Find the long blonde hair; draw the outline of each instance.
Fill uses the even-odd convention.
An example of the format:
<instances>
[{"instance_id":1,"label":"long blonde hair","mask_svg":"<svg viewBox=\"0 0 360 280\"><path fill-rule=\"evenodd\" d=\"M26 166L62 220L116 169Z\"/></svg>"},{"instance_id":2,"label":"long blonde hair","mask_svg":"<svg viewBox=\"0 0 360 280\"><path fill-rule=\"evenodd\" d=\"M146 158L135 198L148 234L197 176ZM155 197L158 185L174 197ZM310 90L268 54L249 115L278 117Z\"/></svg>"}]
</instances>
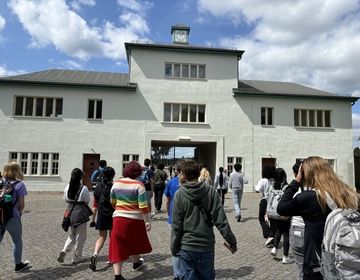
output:
<instances>
[{"instance_id":1,"label":"long blonde hair","mask_svg":"<svg viewBox=\"0 0 360 280\"><path fill-rule=\"evenodd\" d=\"M302 169L304 173L304 186L317 191L317 198L320 205L324 212L326 211L327 200L326 197L326 193L328 193L334 201L339 208L347 209L346 208L358 209L359 197L355 190L351 187L346 184L337 176L332 167L327 161L320 157L314 156L306 158L302 165Z\"/></svg>"},{"instance_id":2,"label":"long blonde hair","mask_svg":"<svg viewBox=\"0 0 360 280\"><path fill-rule=\"evenodd\" d=\"M202 168L200 172L199 181L206 182L210 183L211 181L211 177L209 172L205 167L203 168Z\"/></svg>"},{"instance_id":3,"label":"long blonde hair","mask_svg":"<svg viewBox=\"0 0 360 280\"><path fill-rule=\"evenodd\" d=\"M9 179L16 180L14 179L23 180L24 176L21 170L20 166L17 162L13 161L14 162L7 163L3 168L3 177Z\"/></svg>"}]
</instances>

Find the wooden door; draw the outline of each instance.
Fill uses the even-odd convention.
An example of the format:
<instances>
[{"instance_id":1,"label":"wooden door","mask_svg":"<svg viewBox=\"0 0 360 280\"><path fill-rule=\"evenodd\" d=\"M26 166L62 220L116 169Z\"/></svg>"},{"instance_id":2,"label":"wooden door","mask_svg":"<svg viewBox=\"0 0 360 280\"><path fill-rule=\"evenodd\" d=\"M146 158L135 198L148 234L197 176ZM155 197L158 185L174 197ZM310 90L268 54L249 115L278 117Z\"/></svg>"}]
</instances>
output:
<instances>
[{"instance_id":1,"label":"wooden door","mask_svg":"<svg viewBox=\"0 0 360 280\"><path fill-rule=\"evenodd\" d=\"M83 171L85 174L83 180L83 184L87 186L90 189L88 190L92 190L92 186L91 181L90 179L93 172L95 170L99 168L100 154L83 154Z\"/></svg>"},{"instance_id":2,"label":"wooden door","mask_svg":"<svg viewBox=\"0 0 360 280\"><path fill-rule=\"evenodd\" d=\"M265 166L272 166L276 167L276 158L262 158L262 169Z\"/></svg>"}]
</instances>

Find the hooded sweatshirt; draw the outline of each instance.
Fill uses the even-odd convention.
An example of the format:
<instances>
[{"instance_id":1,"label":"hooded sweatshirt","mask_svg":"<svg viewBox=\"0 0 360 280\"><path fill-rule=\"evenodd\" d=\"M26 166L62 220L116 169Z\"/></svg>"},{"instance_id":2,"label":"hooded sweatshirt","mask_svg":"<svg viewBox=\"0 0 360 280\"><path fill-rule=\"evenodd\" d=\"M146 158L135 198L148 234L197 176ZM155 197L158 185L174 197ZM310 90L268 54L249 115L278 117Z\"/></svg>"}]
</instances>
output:
<instances>
[{"instance_id":1,"label":"hooded sweatshirt","mask_svg":"<svg viewBox=\"0 0 360 280\"><path fill-rule=\"evenodd\" d=\"M200 210L194 201L200 201L205 210L211 215L213 224L216 226L223 237L230 245L236 244L236 239L230 228L225 212L222 206L221 200L215 189L207 184L202 182L187 182L181 186L175 195L174 202L172 227L171 234L171 250L174 257L181 249L196 252L207 252L214 251L215 237L213 228L206 220Z\"/></svg>"}]
</instances>

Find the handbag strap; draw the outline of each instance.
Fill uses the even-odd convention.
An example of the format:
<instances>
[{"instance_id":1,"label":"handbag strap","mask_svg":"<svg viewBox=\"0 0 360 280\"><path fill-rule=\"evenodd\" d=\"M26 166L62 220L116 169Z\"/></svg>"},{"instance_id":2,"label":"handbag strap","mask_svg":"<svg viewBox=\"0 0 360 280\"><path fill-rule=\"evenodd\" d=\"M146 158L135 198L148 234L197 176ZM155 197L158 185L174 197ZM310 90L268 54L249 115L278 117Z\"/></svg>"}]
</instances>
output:
<instances>
[{"instance_id":1,"label":"handbag strap","mask_svg":"<svg viewBox=\"0 0 360 280\"><path fill-rule=\"evenodd\" d=\"M76 196L73 204L71 209L69 213L69 216L71 216L71 214L75 206L78 199L83 188L84 187L80 187L80 188Z\"/></svg>"}]
</instances>

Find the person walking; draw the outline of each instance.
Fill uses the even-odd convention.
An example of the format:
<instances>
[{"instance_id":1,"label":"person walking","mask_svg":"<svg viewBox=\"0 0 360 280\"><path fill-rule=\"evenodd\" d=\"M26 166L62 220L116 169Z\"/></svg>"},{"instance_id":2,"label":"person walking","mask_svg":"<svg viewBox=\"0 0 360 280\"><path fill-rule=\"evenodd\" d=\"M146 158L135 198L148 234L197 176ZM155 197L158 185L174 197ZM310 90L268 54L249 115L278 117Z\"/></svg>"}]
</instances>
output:
<instances>
[{"instance_id":1,"label":"person walking","mask_svg":"<svg viewBox=\"0 0 360 280\"><path fill-rule=\"evenodd\" d=\"M138 179L137 180L143 183L146 191L146 195L148 206L150 212L151 214L152 210L151 200L153 196L153 183L154 171L150 168L151 160L147 158L144 161L144 165L142 168L142 172Z\"/></svg>"},{"instance_id":2,"label":"person walking","mask_svg":"<svg viewBox=\"0 0 360 280\"><path fill-rule=\"evenodd\" d=\"M163 195L165 188L165 183L167 179L167 174L164 170L164 164L160 162L157 166L157 168L154 173L154 195L155 209L157 213L161 212L162 203Z\"/></svg>"},{"instance_id":3,"label":"person walking","mask_svg":"<svg viewBox=\"0 0 360 280\"><path fill-rule=\"evenodd\" d=\"M112 217L114 210L111 204L110 199L110 193L113 183L113 179L115 175L115 170L111 167L105 167L103 170L103 174L101 180L97 185L94 191L94 198L98 206L97 220L95 229L99 231L99 236L95 244L95 247L93 255L90 260L90 270L96 271L97 262L99 253L103 246L107 238L108 231L111 231L112 223Z\"/></svg>"},{"instance_id":4,"label":"person walking","mask_svg":"<svg viewBox=\"0 0 360 280\"><path fill-rule=\"evenodd\" d=\"M179 176L181 172L181 166L184 160L180 160L176 162L174 170L175 175L174 176L168 183L165 189L164 194L166 196L167 202L166 200L166 205L168 216L168 223L171 229L172 219L172 212L174 204L174 198L176 193L180 187L180 183ZM180 280L181 274L179 264L179 258L175 256L173 256L173 264L174 280Z\"/></svg>"},{"instance_id":5,"label":"person walking","mask_svg":"<svg viewBox=\"0 0 360 280\"><path fill-rule=\"evenodd\" d=\"M230 174L229 183L229 188L232 189L232 196L234 205L235 213L235 217L238 223L241 221L241 202L243 194L244 187L244 183L245 184L249 183L245 175L241 171L243 166L239 163L235 163L237 164L234 164L234 171Z\"/></svg>"},{"instance_id":6,"label":"person walking","mask_svg":"<svg viewBox=\"0 0 360 280\"><path fill-rule=\"evenodd\" d=\"M260 179L255 187L255 191L261 193L262 195L259 205L259 220L262 230L263 236L266 240L265 245L266 247L272 246L274 239L274 234L275 230L272 230L272 226L270 220L268 223L265 219L266 216L267 202L268 197L274 183L275 167L270 165L265 165L262 170L262 178Z\"/></svg>"},{"instance_id":7,"label":"person walking","mask_svg":"<svg viewBox=\"0 0 360 280\"><path fill-rule=\"evenodd\" d=\"M212 186L213 185L211 176L209 171L207 170L206 165L203 165L201 168L199 178L198 177L199 182L203 182L207 183L207 184Z\"/></svg>"},{"instance_id":8,"label":"person walking","mask_svg":"<svg viewBox=\"0 0 360 280\"><path fill-rule=\"evenodd\" d=\"M304 243L303 280L319 280L323 278L320 272L321 254L321 247L326 219L331 210L327 205L327 195L333 200L339 208L346 209L359 209L359 198L354 188L349 186L340 180L327 160L317 156L313 156L305 159L301 165L298 173L296 177L287 188L278 205L277 211L280 215L287 216L301 216L305 222ZM307 189L302 192L294 196L298 191L302 184Z\"/></svg>"},{"instance_id":9,"label":"person walking","mask_svg":"<svg viewBox=\"0 0 360 280\"><path fill-rule=\"evenodd\" d=\"M98 169L93 171L90 178L92 185L93 189L97 187L95 186L102 181L101 180L103 173L104 168L108 167L107 166L107 161L105 160L100 160L99 163L99 167ZM92 210L93 212L92 220L90 224L90 227L95 227L96 223L95 221L97 214L98 206L96 201L94 198Z\"/></svg>"},{"instance_id":10,"label":"person walking","mask_svg":"<svg viewBox=\"0 0 360 280\"><path fill-rule=\"evenodd\" d=\"M15 265L15 272L20 272L25 270L29 268L30 266L28 261L23 261L22 258L23 252L22 229L22 224L21 219L25 206L25 197L27 194L27 190L25 185L23 181L23 174L19 165L17 162L12 162L5 165L3 169L3 177L1 182L0 191L0 195L4 190L5 186L11 186L12 190L11 194L12 209L10 209L9 220L5 219L4 214L3 216L4 220L0 223L0 243L2 242L5 232L9 233L12 239L14 245L13 254L14 261Z\"/></svg>"},{"instance_id":11,"label":"person walking","mask_svg":"<svg viewBox=\"0 0 360 280\"><path fill-rule=\"evenodd\" d=\"M180 181L183 182L180 189L175 194L172 216L171 239L171 252L173 256L179 257L180 261L180 270L181 274L180 279L203 279L210 280L215 279L214 261L215 255L215 251L214 247L215 241L215 237L213 229L214 224L226 241L226 245L233 254L237 251L237 242L228 222L225 212L221 204L219 196L214 188L206 183L198 181L200 173L200 166L193 160L185 160L181 168Z\"/></svg>"},{"instance_id":12,"label":"person walking","mask_svg":"<svg viewBox=\"0 0 360 280\"><path fill-rule=\"evenodd\" d=\"M224 206L225 198L225 196L228 190L228 178L225 173L223 167L220 167L219 169L219 173L215 176L214 185L221 198L222 202L223 207Z\"/></svg>"},{"instance_id":13,"label":"person walking","mask_svg":"<svg viewBox=\"0 0 360 280\"><path fill-rule=\"evenodd\" d=\"M113 265L115 280L123 280L122 271L123 264L129 257L133 264L133 270L140 270L144 264L144 259L140 257L140 254L150 253L152 249L147 233L151 229L150 214L146 198L146 193L145 188L142 183L136 180L140 175L142 171L141 165L135 161L131 161L125 168L123 175L125 177L115 181L111 190L111 203L115 210L113 214L113 224L110 237L109 252L109 260Z\"/></svg>"},{"instance_id":14,"label":"person walking","mask_svg":"<svg viewBox=\"0 0 360 280\"><path fill-rule=\"evenodd\" d=\"M271 251L271 255L275 257L277 254L278 247L280 242L281 236L283 236L283 255L282 262L285 264L289 264L293 262L293 259L289 258L289 246L290 248L289 237L290 223L291 219L289 218L285 220L279 220L273 219L270 221L275 223L276 233L275 231L273 247ZM273 190L280 190L284 191L288 185L287 180L287 176L285 170L281 168L277 168L275 171L274 183Z\"/></svg>"},{"instance_id":15,"label":"person walking","mask_svg":"<svg viewBox=\"0 0 360 280\"><path fill-rule=\"evenodd\" d=\"M90 220L89 217L92 213L88 205L90 201L90 195L87 187L82 184L82 179L84 174L80 168L74 168L71 173L70 183L65 187L64 194L64 199L67 204L67 212L71 211L70 220L71 225L69 231L67 240L66 240L63 248L60 252L58 259L57 259L59 263L63 263L66 255L68 253L74 248L75 248L73 257L70 263L76 264L85 260L86 258L83 254L83 250L87 237L87 222Z\"/></svg>"}]
</instances>

